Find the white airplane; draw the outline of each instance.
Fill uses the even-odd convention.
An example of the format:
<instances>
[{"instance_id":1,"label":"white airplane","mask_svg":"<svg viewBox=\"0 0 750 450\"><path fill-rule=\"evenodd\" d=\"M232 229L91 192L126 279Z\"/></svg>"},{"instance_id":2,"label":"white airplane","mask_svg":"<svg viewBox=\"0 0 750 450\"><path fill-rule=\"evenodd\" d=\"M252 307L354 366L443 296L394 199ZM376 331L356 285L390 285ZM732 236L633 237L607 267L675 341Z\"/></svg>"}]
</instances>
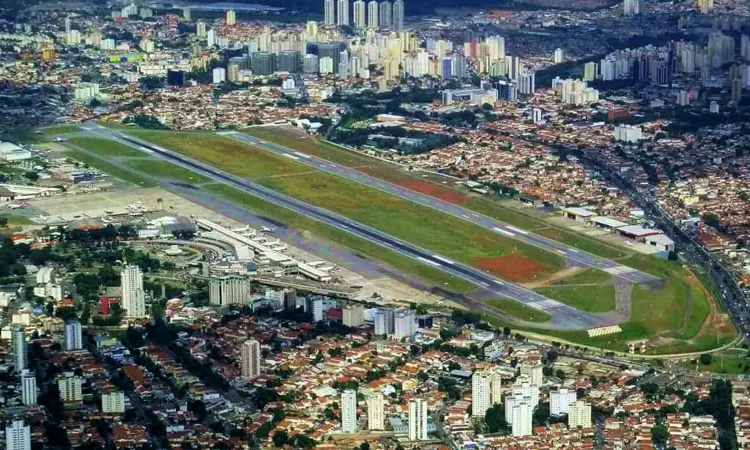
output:
<instances>
[{"instance_id":1,"label":"white airplane","mask_svg":"<svg viewBox=\"0 0 750 450\"><path fill-rule=\"evenodd\" d=\"M263 232L271 233L275 230L274 229L269 227L263 226L261 228L262 233Z\"/></svg>"}]
</instances>

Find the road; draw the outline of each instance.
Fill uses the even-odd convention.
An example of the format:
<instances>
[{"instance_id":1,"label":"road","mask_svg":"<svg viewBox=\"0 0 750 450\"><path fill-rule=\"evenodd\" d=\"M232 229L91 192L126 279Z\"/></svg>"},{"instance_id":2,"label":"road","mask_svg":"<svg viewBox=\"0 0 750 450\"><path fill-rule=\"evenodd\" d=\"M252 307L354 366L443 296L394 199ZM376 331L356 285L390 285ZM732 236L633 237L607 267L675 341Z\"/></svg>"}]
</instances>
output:
<instances>
[{"instance_id":1,"label":"road","mask_svg":"<svg viewBox=\"0 0 750 450\"><path fill-rule=\"evenodd\" d=\"M385 192L469 221L497 234L564 256L572 265L595 268L605 270L618 278L631 282L658 282L658 278L608 259L597 256L562 243L516 227L452 203L394 184L375 178L351 168L339 165L318 157L294 151L290 149L240 132L221 132L221 134L297 161L322 171L348 179Z\"/></svg>"},{"instance_id":2,"label":"road","mask_svg":"<svg viewBox=\"0 0 750 450\"><path fill-rule=\"evenodd\" d=\"M563 329L578 329L602 326L612 324L612 319L584 313L562 303L548 298L521 286L503 281L470 267L412 245L381 232L321 208L315 207L205 164L186 157L180 154L92 123L86 123L82 128L97 136L117 141L200 174L216 182L225 184L280 206L317 220L387 248L475 284L498 295L512 298L529 306L549 312L554 316L548 326ZM471 308L480 308L494 314L503 313L477 301Z\"/></svg>"}]
</instances>

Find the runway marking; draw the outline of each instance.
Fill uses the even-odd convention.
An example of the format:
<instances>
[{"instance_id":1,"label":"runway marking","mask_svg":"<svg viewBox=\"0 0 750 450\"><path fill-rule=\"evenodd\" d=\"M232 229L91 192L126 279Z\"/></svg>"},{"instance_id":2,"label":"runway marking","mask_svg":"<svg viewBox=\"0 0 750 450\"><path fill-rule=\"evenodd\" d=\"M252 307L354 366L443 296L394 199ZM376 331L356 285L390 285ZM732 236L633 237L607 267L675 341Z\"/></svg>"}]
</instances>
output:
<instances>
[{"instance_id":1,"label":"runway marking","mask_svg":"<svg viewBox=\"0 0 750 450\"><path fill-rule=\"evenodd\" d=\"M437 255L432 255L432 257L441 261L448 264L453 264L455 263L451 261L441 257Z\"/></svg>"},{"instance_id":2,"label":"runway marking","mask_svg":"<svg viewBox=\"0 0 750 450\"><path fill-rule=\"evenodd\" d=\"M479 282L479 284L487 288L491 287L490 286L488 283L484 282Z\"/></svg>"},{"instance_id":3,"label":"runway marking","mask_svg":"<svg viewBox=\"0 0 750 450\"><path fill-rule=\"evenodd\" d=\"M300 157L305 158L309 158L309 156L298 152L294 152L294 154Z\"/></svg>"},{"instance_id":4,"label":"runway marking","mask_svg":"<svg viewBox=\"0 0 750 450\"><path fill-rule=\"evenodd\" d=\"M299 160L299 158L293 155L289 154L286 154L285 152L284 156L288 157L295 160Z\"/></svg>"},{"instance_id":5,"label":"runway marking","mask_svg":"<svg viewBox=\"0 0 750 450\"><path fill-rule=\"evenodd\" d=\"M436 267L440 267L440 264L430 260L423 257L417 257L417 259L426 263L432 265Z\"/></svg>"},{"instance_id":6,"label":"runway marking","mask_svg":"<svg viewBox=\"0 0 750 450\"><path fill-rule=\"evenodd\" d=\"M565 251L558 249L556 251L561 254L565 255L566 253Z\"/></svg>"},{"instance_id":7,"label":"runway marking","mask_svg":"<svg viewBox=\"0 0 750 450\"><path fill-rule=\"evenodd\" d=\"M519 229L515 227L508 225L507 228L523 235L527 235L528 233L527 231Z\"/></svg>"},{"instance_id":8,"label":"runway marking","mask_svg":"<svg viewBox=\"0 0 750 450\"><path fill-rule=\"evenodd\" d=\"M494 227L493 230L494 231L511 236L515 236L515 234L497 227Z\"/></svg>"},{"instance_id":9,"label":"runway marking","mask_svg":"<svg viewBox=\"0 0 750 450\"><path fill-rule=\"evenodd\" d=\"M578 253L578 250L571 248L569 248L568 251L576 253Z\"/></svg>"}]
</instances>

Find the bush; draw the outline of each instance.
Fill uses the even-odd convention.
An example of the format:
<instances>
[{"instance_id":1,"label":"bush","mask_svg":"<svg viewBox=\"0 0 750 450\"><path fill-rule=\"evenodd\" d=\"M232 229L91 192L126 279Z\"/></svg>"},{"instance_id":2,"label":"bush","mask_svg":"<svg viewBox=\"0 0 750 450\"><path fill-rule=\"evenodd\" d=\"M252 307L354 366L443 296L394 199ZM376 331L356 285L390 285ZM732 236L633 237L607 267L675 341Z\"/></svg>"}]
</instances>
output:
<instances>
[{"instance_id":1,"label":"bush","mask_svg":"<svg viewBox=\"0 0 750 450\"><path fill-rule=\"evenodd\" d=\"M705 354L700 355L699 362L703 365L710 365L712 362L712 355L707 353Z\"/></svg>"}]
</instances>

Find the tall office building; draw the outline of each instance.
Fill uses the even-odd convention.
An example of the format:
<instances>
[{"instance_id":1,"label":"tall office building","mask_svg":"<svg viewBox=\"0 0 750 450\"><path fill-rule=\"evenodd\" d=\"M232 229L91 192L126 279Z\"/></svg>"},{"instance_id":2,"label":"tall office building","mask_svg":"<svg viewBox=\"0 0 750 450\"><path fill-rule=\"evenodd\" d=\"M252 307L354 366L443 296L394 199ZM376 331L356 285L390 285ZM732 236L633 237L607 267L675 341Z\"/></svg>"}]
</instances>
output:
<instances>
[{"instance_id":1,"label":"tall office building","mask_svg":"<svg viewBox=\"0 0 750 450\"><path fill-rule=\"evenodd\" d=\"M640 0L624 0L623 5L625 15L635 15L640 14Z\"/></svg>"},{"instance_id":2,"label":"tall office building","mask_svg":"<svg viewBox=\"0 0 750 450\"><path fill-rule=\"evenodd\" d=\"M17 373L22 373L22 371L28 367L27 338L22 328L15 328L12 332L11 337L12 353L12 357L14 369Z\"/></svg>"},{"instance_id":3,"label":"tall office building","mask_svg":"<svg viewBox=\"0 0 750 450\"><path fill-rule=\"evenodd\" d=\"M366 19L366 3L362 0L356 0L353 4L353 23L355 27L361 28L365 28L367 24Z\"/></svg>"},{"instance_id":4,"label":"tall office building","mask_svg":"<svg viewBox=\"0 0 750 450\"><path fill-rule=\"evenodd\" d=\"M501 402L501 398L502 392L501 388L502 380L498 372L491 371L478 371L473 374L472 379L472 416L479 417L483 417L488 409L495 404Z\"/></svg>"},{"instance_id":5,"label":"tall office building","mask_svg":"<svg viewBox=\"0 0 750 450\"><path fill-rule=\"evenodd\" d=\"M72 372L65 372L58 380L58 386L60 394L60 398L65 402L78 402L83 400L82 391L82 378L77 376Z\"/></svg>"},{"instance_id":6,"label":"tall office building","mask_svg":"<svg viewBox=\"0 0 750 450\"><path fill-rule=\"evenodd\" d=\"M336 0L324 0L324 24L327 26L331 26L335 25L336 13L335 9L336 4Z\"/></svg>"},{"instance_id":7,"label":"tall office building","mask_svg":"<svg viewBox=\"0 0 750 450\"><path fill-rule=\"evenodd\" d=\"M245 305L249 301L250 291L249 279L240 275L226 275L218 277L211 277L209 284L209 303L214 306ZM222 69L217 67L214 71L214 84L224 80L217 81L217 70ZM223 78L219 72L219 79Z\"/></svg>"},{"instance_id":8,"label":"tall office building","mask_svg":"<svg viewBox=\"0 0 750 450\"><path fill-rule=\"evenodd\" d=\"M241 373L243 378L248 379L252 379L258 377L261 372L261 354L260 343L253 339L249 339L242 344L240 357L241 361Z\"/></svg>"},{"instance_id":9,"label":"tall office building","mask_svg":"<svg viewBox=\"0 0 750 450\"><path fill-rule=\"evenodd\" d=\"M393 4L393 15L392 28L396 31L402 31L404 28L405 6L404 0L396 0Z\"/></svg>"},{"instance_id":10,"label":"tall office building","mask_svg":"<svg viewBox=\"0 0 750 450\"><path fill-rule=\"evenodd\" d=\"M143 274L137 265L129 265L124 267L121 273L122 303L122 307L128 317L140 318L146 317L145 302L145 294L143 286Z\"/></svg>"},{"instance_id":11,"label":"tall office building","mask_svg":"<svg viewBox=\"0 0 750 450\"><path fill-rule=\"evenodd\" d=\"M554 53L553 62L556 64L562 63L564 60L564 50L561 48L557 48Z\"/></svg>"},{"instance_id":12,"label":"tall office building","mask_svg":"<svg viewBox=\"0 0 750 450\"><path fill-rule=\"evenodd\" d=\"M349 25L350 21L349 4L351 0L337 0L336 24L340 26L345 25Z\"/></svg>"},{"instance_id":13,"label":"tall office building","mask_svg":"<svg viewBox=\"0 0 750 450\"><path fill-rule=\"evenodd\" d=\"M392 4L386 0L379 3L379 28L386 28L390 29L392 24Z\"/></svg>"},{"instance_id":14,"label":"tall office building","mask_svg":"<svg viewBox=\"0 0 750 450\"><path fill-rule=\"evenodd\" d=\"M561 389L550 391L550 415L554 416L568 414L570 406L576 402L577 398L577 394L575 390Z\"/></svg>"},{"instance_id":15,"label":"tall office building","mask_svg":"<svg viewBox=\"0 0 750 450\"><path fill-rule=\"evenodd\" d=\"M341 398L341 429L342 433L353 433L357 431L357 390L349 389L343 392Z\"/></svg>"},{"instance_id":16,"label":"tall office building","mask_svg":"<svg viewBox=\"0 0 750 450\"><path fill-rule=\"evenodd\" d=\"M35 374L27 369L23 369L21 377L22 383L22 403L27 406L37 404L37 384Z\"/></svg>"},{"instance_id":17,"label":"tall office building","mask_svg":"<svg viewBox=\"0 0 750 450\"><path fill-rule=\"evenodd\" d=\"M235 24L236 22L236 16L235 11L231 10L228 10L226 14L226 24L231 26Z\"/></svg>"},{"instance_id":18,"label":"tall office building","mask_svg":"<svg viewBox=\"0 0 750 450\"><path fill-rule=\"evenodd\" d=\"M578 428L576 427L589 428L592 426L591 417L591 404L579 400L570 406L568 412L568 424L569 428Z\"/></svg>"},{"instance_id":19,"label":"tall office building","mask_svg":"<svg viewBox=\"0 0 750 450\"><path fill-rule=\"evenodd\" d=\"M379 25L379 5L377 0L371 0L367 5L367 24L368 28L376 29Z\"/></svg>"},{"instance_id":20,"label":"tall office building","mask_svg":"<svg viewBox=\"0 0 750 450\"><path fill-rule=\"evenodd\" d=\"M382 393L377 392L367 397L368 419L368 430L384 430L384 397Z\"/></svg>"},{"instance_id":21,"label":"tall office building","mask_svg":"<svg viewBox=\"0 0 750 450\"><path fill-rule=\"evenodd\" d=\"M30 426L25 424L25 422L21 419L14 419L10 422L6 422L5 436L6 444L6 450L31 450L31 441Z\"/></svg>"},{"instance_id":22,"label":"tall office building","mask_svg":"<svg viewBox=\"0 0 750 450\"><path fill-rule=\"evenodd\" d=\"M64 329L64 334L65 350L68 351L78 350L83 348L81 323L76 319L68 319L65 324Z\"/></svg>"},{"instance_id":23,"label":"tall office building","mask_svg":"<svg viewBox=\"0 0 750 450\"><path fill-rule=\"evenodd\" d=\"M102 412L107 413L125 413L125 402L124 393L121 391L116 391L106 394L102 394L101 398L102 406Z\"/></svg>"},{"instance_id":24,"label":"tall office building","mask_svg":"<svg viewBox=\"0 0 750 450\"><path fill-rule=\"evenodd\" d=\"M409 412L408 416L409 422L409 441L427 440L427 404L425 400L421 398L411 399L409 403Z\"/></svg>"}]
</instances>

